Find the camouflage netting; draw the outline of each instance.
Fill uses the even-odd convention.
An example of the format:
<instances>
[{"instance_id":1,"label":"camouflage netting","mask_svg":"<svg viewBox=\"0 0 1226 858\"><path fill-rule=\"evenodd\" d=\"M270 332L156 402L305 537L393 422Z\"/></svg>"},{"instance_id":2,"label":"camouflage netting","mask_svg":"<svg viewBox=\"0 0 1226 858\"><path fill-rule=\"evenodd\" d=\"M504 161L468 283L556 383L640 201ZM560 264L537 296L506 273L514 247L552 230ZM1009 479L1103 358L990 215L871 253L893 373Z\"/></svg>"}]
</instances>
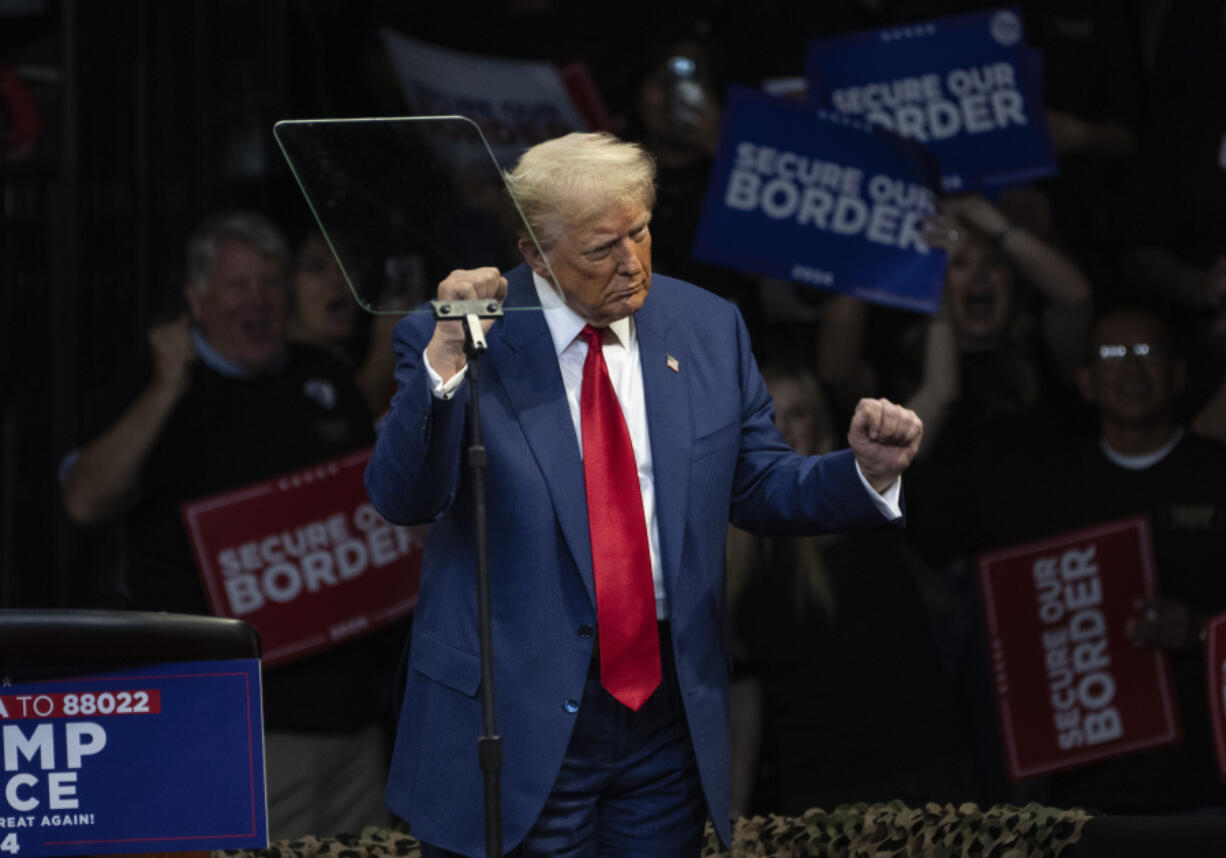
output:
<instances>
[{"instance_id":1,"label":"camouflage netting","mask_svg":"<svg viewBox=\"0 0 1226 858\"><path fill-rule=\"evenodd\" d=\"M702 856L728 858L827 856L833 858L887 858L919 855L928 858L1048 858L1059 855L1066 846L1077 841L1090 814L1079 810L1062 810L1035 804L1018 807L1001 805L982 810L976 804L929 804L915 809L898 802L846 805L827 811L813 808L799 817L770 816L736 819L731 851L723 849L709 824ZM388 828L368 828L358 835L279 841L264 850L213 853L238 858L308 858L325 855L340 858L373 858L377 856L419 856L418 843L407 834Z\"/></svg>"},{"instance_id":2,"label":"camouflage netting","mask_svg":"<svg viewBox=\"0 0 1226 858\"><path fill-rule=\"evenodd\" d=\"M1059 855L1065 846L1078 840L1090 814L1030 804L1023 807L995 806L984 810L973 804L929 804L914 809L900 803L842 805L831 811L811 809L799 817L757 817L736 820L731 851L724 850L709 827L703 856L776 856L782 858L823 855L832 858L889 858L907 856L930 858L1036 858Z\"/></svg>"}]
</instances>

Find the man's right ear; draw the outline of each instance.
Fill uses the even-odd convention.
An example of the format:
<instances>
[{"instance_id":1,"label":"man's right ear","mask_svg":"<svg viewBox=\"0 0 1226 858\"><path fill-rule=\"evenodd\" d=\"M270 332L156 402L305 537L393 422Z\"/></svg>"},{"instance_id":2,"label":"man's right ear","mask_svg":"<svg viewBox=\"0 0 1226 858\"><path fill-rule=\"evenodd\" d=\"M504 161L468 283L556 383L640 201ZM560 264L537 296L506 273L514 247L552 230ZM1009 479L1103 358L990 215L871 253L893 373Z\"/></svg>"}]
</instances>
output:
<instances>
[{"instance_id":1,"label":"man's right ear","mask_svg":"<svg viewBox=\"0 0 1226 858\"><path fill-rule=\"evenodd\" d=\"M535 241L530 238L521 238L518 243L518 248L525 261L534 272L547 280L551 280L548 266L543 253Z\"/></svg>"}]
</instances>

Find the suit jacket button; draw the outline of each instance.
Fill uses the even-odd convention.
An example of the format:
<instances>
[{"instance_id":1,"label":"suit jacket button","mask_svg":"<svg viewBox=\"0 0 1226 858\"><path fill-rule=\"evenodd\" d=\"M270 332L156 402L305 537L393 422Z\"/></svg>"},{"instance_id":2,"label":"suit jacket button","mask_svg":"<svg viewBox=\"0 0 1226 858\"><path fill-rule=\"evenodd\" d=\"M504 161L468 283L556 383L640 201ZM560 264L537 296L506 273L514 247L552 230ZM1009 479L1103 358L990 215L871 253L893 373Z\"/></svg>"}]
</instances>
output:
<instances>
[{"instance_id":1,"label":"suit jacket button","mask_svg":"<svg viewBox=\"0 0 1226 858\"><path fill-rule=\"evenodd\" d=\"M581 638L590 639L594 634L594 629L591 625L583 624L578 627L578 633Z\"/></svg>"},{"instance_id":2,"label":"suit jacket button","mask_svg":"<svg viewBox=\"0 0 1226 858\"><path fill-rule=\"evenodd\" d=\"M566 700L563 706L566 712L573 714L579 710L579 702L573 698L571 698Z\"/></svg>"}]
</instances>

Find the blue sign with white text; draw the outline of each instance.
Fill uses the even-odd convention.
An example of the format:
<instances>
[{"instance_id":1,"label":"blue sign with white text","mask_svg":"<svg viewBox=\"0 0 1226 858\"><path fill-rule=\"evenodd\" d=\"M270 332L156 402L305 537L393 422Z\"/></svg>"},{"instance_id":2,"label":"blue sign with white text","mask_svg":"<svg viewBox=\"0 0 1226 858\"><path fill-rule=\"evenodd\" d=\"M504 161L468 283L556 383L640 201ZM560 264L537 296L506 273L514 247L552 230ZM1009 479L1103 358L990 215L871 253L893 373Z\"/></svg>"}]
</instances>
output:
<instances>
[{"instance_id":1,"label":"blue sign with white text","mask_svg":"<svg viewBox=\"0 0 1226 858\"><path fill-rule=\"evenodd\" d=\"M695 258L844 293L892 306L933 313L939 308L946 254L927 245L921 232L924 219L935 211L937 174L935 160L919 146L859 121L815 110L809 105L735 86L728 90L720 141L693 250Z\"/></svg>"},{"instance_id":2,"label":"blue sign with white text","mask_svg":"<svg viewBox=\"0 0 1226 858\"><path fill-rule=\"evenodd\" d=\"M264 781L260 665L257 659L162 664L0 687L0 738L4 761L0 807L0 856L55 856L264 848L267 844L267 816Z\"/></svg>"},{"instance_id":3,"label":"blue sign with white text","mask_svg":"<svg viewBox=\"0 0 1226 858\"><path fill-rule=\"evenodd\" d=\"M811 41L806 66L810 98L816 106L845 113L884 127L930 148L939 159L944 191L965 192L1008 187L1058 172L1042 102L1042 55L1024 42L1021 16L1016 8L1009 7Z\"/></svg>"}]
</instances>

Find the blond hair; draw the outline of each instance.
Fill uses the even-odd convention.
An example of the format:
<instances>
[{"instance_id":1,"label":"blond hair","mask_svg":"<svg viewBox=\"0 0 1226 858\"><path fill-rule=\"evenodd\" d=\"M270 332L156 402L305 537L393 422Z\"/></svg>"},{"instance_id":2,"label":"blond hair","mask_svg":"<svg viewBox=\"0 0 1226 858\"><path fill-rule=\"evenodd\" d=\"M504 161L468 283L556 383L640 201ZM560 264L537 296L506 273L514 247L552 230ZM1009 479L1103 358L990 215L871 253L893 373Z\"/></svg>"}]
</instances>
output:
<instances>
[{"instance_id":1,"label":"blond hair","mask_svg":"<svg viewBox=\"0 0 1226 858\"><path fill-rule=\"evenodd\" d=\"M655 202L656 167L653 157L637 144L625 142L606 132L576 133L538 143L523 153L514 168L504 174L509 194L523 215L531 234L543 247L552 244L566 225L582 224L611 207L640 204L650 211Z\"/></svg>"}]
</instances>

